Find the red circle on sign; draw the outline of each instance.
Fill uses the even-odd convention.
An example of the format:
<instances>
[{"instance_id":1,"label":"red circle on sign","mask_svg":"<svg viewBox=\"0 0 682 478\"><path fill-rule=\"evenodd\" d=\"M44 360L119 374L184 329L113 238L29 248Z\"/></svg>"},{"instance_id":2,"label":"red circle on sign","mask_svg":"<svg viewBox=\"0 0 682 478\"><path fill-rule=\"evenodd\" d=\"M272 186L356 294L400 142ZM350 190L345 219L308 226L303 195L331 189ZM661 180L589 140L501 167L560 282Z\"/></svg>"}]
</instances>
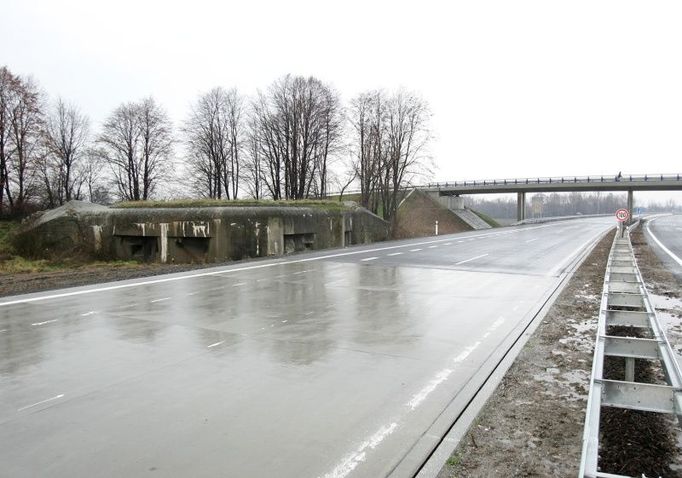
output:
<instances>
[{"instance_id":1,"label":"red circle on sign","mask_svg":"<svg viewBox=\"0 0 682 478\"><path fill-rule=\"evenodd\" d=\"M619 222L624 222L628 220L630 216L630 213L628 209L626 209L622 208L622 209L617 210L615 214L616 218Z\"/></svg>"}]
</instances>

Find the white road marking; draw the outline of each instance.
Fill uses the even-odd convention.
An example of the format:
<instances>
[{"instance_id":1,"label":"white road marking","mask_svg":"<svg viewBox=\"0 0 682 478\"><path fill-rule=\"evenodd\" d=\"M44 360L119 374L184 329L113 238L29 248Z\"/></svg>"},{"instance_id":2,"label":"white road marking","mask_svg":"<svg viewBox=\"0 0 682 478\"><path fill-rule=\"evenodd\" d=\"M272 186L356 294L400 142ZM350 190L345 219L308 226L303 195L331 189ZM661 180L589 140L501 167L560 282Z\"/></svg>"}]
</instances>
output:
<instances>
[{"instance_id":1,"label":"white road marking","mask_svg":"<svg viewBox=\"0 0 682 478\"><path fill-rule=\"evenodd\" d=\"M287 321L289 320L283 320L280 322L285 323L289 322Z\"/></svg>"},{"instance_id":2,"label":"white road marking","mask_svg":"<svg viewBox=\"0 0 682 478\"><path fill-rule=\"evenodd\" d=\"M2 329L1 328L0 333L6 332L9 330L7 329Z\"/></svg>"},{"instance_id":3,"label":"white road marking","mask_svg":"<svg viewBox=\"0 0 682 478\"><path fill-rule=\"evenodd\" d=\"M154 299L156 300L151 300L150 303L156 303L168 300L172 297L163 297L165 298Z\"/></svg>"},{"instance_id":4,"label":"white road marking","mask_svg":"<svg viewBox=\"0 0 682 478\"><path fill-rule=\"evenodd\" d=\"M407 405L412 410L416 409L426 398L429 394L433 392L438 386L449 378L453 371L452 369L447 368L438 372L435 376L427 385L411 398Z\"/></svg>"},{"instance_id":5,"label":"white road marking","mask_svg":"<svg viewBox=\"0 0 682 478\"><path fill-rule=\"evenodd\" d=\"M197 292L192 292L187 294L187 296L193 296L197 294L198 294L198 290Z\"/></svg>"},{"instance_id":6,"label":"white road marking","mask_svg":"<svg viewBox=\"0 0 682 478\"><path fill-rule=\"evenodd\" d=\"M210 348L218 346L224 343L226 341L221 341L217 342L207 346L207 348Z\"/></svg>"},{"instance_id":7,"label":"white road marking","mask_svg":"<svg viewBox=\"0 0 682 478\"><path fill-rule=\"evenodd\" d=\"M429 249L437 248L439 246L433 245L432 246L428 246Z\"/></svg>"},{"instance_id":8,"label":"white road marking","mask_svg":"<svg viewBox=\"0 0 682 478\"><path fill-rule=\"evenodd\" d=\"M51 320L44 321L42 322L33 323L30 325L35 326L40 326L46 324L53 323L58 321L58 319L53 319Z\"/></svg>"},{"instance_id":9,"label":"white road marking","mask_svg":"<svg viewBox=\"0 0 682 478\"><path fill-rule=\"evenodd\" d=\"M32 404L18 409L19 412L39 405L55 400L59 399L65 396L63 395L65 394L59 394L59 395Z\"/></svg>"},{"instance_id":10,"label":"white road marking","mask_svg":"<svg viewBox=\"0 0 682 478\"><path fill-rule=\"evenodd\" d=\"M395 256L401 255L404 253L400 252L396 252L394 253L390 253L386 255L388 256L392 256L390 257Z\"/></svg>"},{"instance_id":11,"label":"white road marking","mask_svg":"<svg viewBox=\"0 0 682 478\"><path fill-rule=\"evenodd\" d=\"M417 252L422 250L422 248L413 248L415 249L410 249L409 252Z\"/></svg>"},{"instance_id":12,"label":"white road marking","mask_svg":"<svg viewBox=\"0 0 682 478\"><path fill-rule=\"evenodd\" d=\"M365 262L368 261L372 261L378 259L378 257L376 256L372 257L370 257L361 259L361 261Z\"/></svg>"},{"instance_id":13,"label":"white road marking","mask_svg":"<svg viewBox=\"0 0 682 478\"><path fill-rule=\"evenodd\" d=\"M455 265L459 265L473 261L478 259L490 255L487 253L485 254L484 254L477 256L455 263Z\"/></svg>"},{"instance_id":14,"label":"white road marking","mask_svg":"<svg viewBox=\"0 0 682 478\"><path fill-rule=\"evenodd\" d=\"M438 372L432 380L423 388L412 397L410 401L406 404L411 410L415 410L439 385L448 379L453 372L453 369L447 368ZM454 364L464 361L482 342L478 341L467 348L453 359Z\"/></svg>"},{"instance_id":15,"label":"white road marking","mask_svg":"<svg viewBox=\"0 0 682 478\"><path fill-rule=\"evenodd\" d=\"M682 259L681 259L664 245L652 232L649 226L652 222L656 220L657 218L647 221L646 227L647 231L651 236L660 248L666 253L676 262L682 267Z\"/></svg>"},{"instance_id":16,"label":"white road marking","mask_svg":"<svg viewBox=\"0 0 682 478\"><path fill-rule=\"evenodd\" d=\"M96 311L90 311L79 315L82 317L85 317L93 315L97 313Z\"/></svg>"},{"instance_id":17,"label":"white road marking","mask_svg":"<svg viewBox=\"0 0 682 478\"><path fill-rule=\"evenodd\" d=\"M528 243L533 242L539 239L537 238L533 238L535 239L531 239L524 242Z\"/></svg>"},{"instance_id":18,"label":"white road marking","mask_svg":"<svg viewBox=\"0 0 682 478\"><path fill-rule=\"evenodd\" d=\"M367 451L375 449L384 439L393 433L398 426L397 422L392 422L391 424L383 426L376 431L373 435L363 442L356 450L347 456L330 472L325 474L323 478L344 478L352 472L360 463L365 461Z\"/></svg>"},{"instance_id":19,"label":"white road marking","mask_svg":"<svg viewBox=\"0 0 682 478\"><path fill-rule=\"evenodd\" d=\"M241 282L239 283L233 284L232 287L237 287L242 286L247 284L243 282Z\"/></svg>"},{"instance_id":20,"label":"white road marking","mask_svg":"<svg viewBox=\"0 0 682 478\"><path fill-rule=\"evenodd\" d=\"M448 242L443 245L448 246L449 246L453 243L450 242Z\"/></svg>"},{"instance_id":21,"label":"white road marking","mask_svg":"<svg viewBox=\"0 0 682 478\"><path fill-rule=\"evenodd\" d=\"M136 282L86 289L34 297L15 299L0 303L0 307L19 304L28 303L95 293L137 287L148 285L191 279L201 277L219 276L249 270L261 269L290 264L310 262L340 257L384 251L443 242L453 239L437 239L422 242L364 249L324 255L301 259L283 260L276 259L274 262L227 269L213 270L209 272L193 273L182 275L175 275L158 279L143 280ZM523 228L505 233L510 234L537 229L560 226L562 223L551 223L546 225ZM489 237L495 233L483 233L473 237ZM134 304L125 307L134 307Z\"/></svg>"}]
</instances>

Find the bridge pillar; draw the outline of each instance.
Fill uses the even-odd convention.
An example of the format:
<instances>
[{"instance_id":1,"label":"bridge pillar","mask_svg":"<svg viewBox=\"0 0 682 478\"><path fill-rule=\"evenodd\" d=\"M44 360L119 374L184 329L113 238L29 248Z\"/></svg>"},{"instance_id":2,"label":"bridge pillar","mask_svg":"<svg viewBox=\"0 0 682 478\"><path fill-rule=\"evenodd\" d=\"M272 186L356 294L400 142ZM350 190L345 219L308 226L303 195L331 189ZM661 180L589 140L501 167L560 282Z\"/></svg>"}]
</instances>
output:
<instances>
[{"instance_id":1,"label":"bridge pillar","mask_svg":"<svg viewBox=\"0 0 682 478\"><path fill-rule=\"evenodd\" d=\"M628 225L632 223L633 221L633 191L634 190L630 189L627 192L627 208L630 214L630 218L628 221Z\"/></svg>"},{"instance_id":2,"label":"bridge pillar","mask_svg":"<svg viewBox=\"0 0 682 478\"><path fill-rule=\"evenodd\" d=\"M526 215L525 216L526 202L526 192L517 192L517 221L521 221L525 219Z\"/></svg>"}]
</instances>

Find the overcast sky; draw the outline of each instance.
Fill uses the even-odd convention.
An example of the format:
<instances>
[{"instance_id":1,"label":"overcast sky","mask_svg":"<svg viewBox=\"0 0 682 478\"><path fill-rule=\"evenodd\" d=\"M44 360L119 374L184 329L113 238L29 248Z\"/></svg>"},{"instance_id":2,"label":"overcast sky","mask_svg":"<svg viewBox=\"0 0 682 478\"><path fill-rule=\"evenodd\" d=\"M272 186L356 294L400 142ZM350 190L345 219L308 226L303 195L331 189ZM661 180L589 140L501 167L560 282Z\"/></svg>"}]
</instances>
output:
<instances>
[{"instance_id":1,"label":"overcast sky","mask_svg":"<svg viewBox=\"0 0 682 478\"><path fill-rule=\"evenodd\" d=\"M432 148L438 180L586 174L682 173L682 2L676 1L442 1L243 1L239 2L118 0L106 2L91 0L3 0L0 34L0 62L19 74L32 74L47 93L75 102L90 116L95 128L117 104L152 95L165 106L176 124L182 120L196 95L215 86L236 87L249 95L285 73L313 75L332 84L346 101L365 89L405 87L420 92L432 106L435 138Z\"/></svg>"}]
</instances>

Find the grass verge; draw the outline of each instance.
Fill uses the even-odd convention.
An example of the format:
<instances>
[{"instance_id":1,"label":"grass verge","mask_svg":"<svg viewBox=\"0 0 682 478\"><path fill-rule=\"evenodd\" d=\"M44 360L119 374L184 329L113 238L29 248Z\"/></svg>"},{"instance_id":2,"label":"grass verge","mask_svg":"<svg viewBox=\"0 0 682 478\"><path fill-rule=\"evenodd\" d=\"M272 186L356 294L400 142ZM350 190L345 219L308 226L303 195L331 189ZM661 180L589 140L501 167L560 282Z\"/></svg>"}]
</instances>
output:
<instances>
[{"instance_id":1,"label":"grass verge","mask_svg":"<svg viewBox=\"0 0 682 478\"><path fill-rule=\"evenodd\" d=\"M347 210L351 208L340 201L326 200L259 200L241 199L233 200L209 199L184 199L180 200L160 201L128 201L116 203L111 207L118 208L191 208L214 207L307 207L319 209L336 211L341 210Z\"/></svg>"}]
</instances>

